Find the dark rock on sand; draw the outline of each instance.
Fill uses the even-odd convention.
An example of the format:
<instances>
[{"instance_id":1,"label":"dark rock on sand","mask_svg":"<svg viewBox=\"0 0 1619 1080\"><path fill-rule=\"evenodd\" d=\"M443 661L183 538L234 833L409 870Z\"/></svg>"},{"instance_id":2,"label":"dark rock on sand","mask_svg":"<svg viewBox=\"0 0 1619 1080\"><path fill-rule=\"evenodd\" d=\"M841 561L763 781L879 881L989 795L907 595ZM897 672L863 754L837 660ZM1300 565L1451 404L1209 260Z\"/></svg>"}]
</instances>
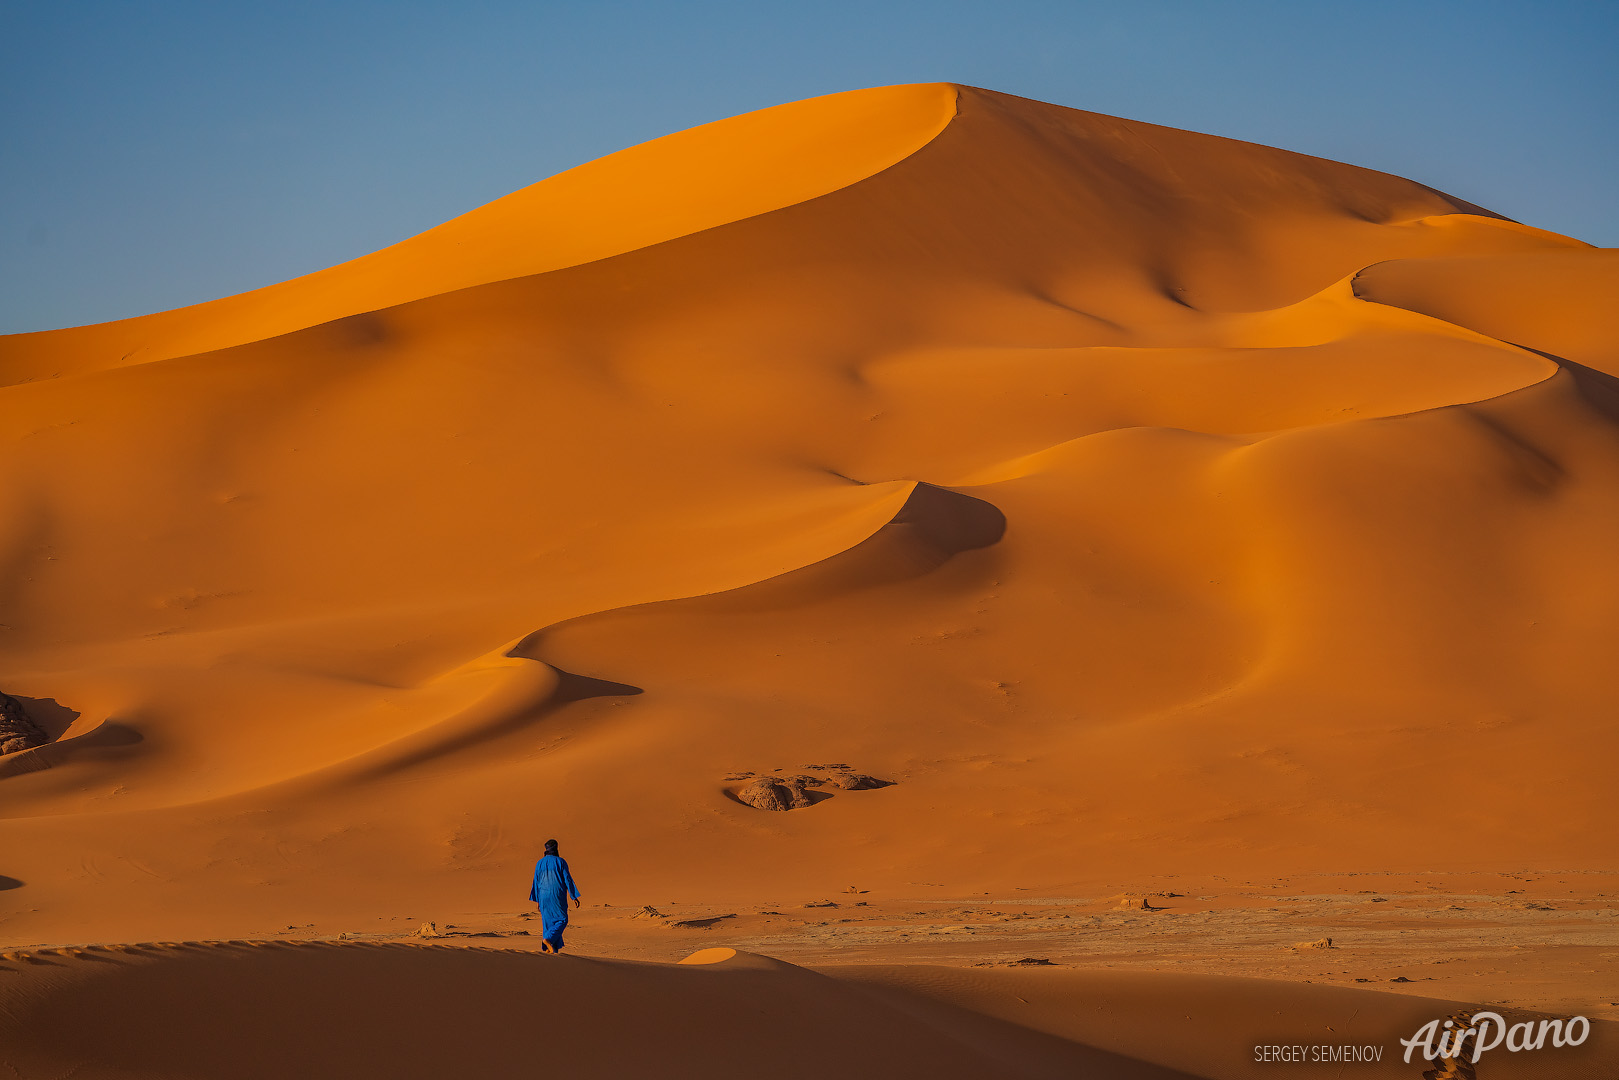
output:
<instances>
[{"instance_id":1,"label":"dark rock on sand","mask_svg":"<svg viewBox=\"0 0 1619 1080\"><path fill-rule=\"evenodd\" d=\"M736 795L739 801L762 810L773 811L784 811L810 806L811 801L805 791L802 781L796 778L767 778L756 779L738 791Z\"/></svg>"},{"instance_id":2,"label":"dark rock on sand","mask_svg":"<svg viewBox=\"0 0 1619 1080\"><path fill-rule=\"evenodd\" d=\"M843 790L866 790L889 786L891 782L878 779L871 776L850 771L829 773L826 777L826 782Z\"/></svg>"},{"instance_id":3,"label":"dark rock on sand","mask_svg":"<svg viewBox=\"0 0 1619 1080\"><path fill-rule=\"evenodd\" d=\"M48 740L45 734L27 715L19 701L0 692L0 754L17 752L45 744Z\"/></svg>"}]
</instances>

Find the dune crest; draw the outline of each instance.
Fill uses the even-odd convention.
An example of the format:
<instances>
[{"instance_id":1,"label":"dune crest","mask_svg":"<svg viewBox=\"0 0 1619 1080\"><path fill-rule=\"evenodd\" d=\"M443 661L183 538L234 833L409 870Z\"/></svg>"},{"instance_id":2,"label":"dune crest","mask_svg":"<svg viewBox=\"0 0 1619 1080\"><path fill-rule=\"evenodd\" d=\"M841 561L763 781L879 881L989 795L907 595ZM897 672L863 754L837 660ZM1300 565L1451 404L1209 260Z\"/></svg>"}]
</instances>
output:
<instances>
[{"instance_id":1,"label":"dune crest","mask_svg":"<svg viewBox=\"0 0 1619 1080\"><path fill-rule=\"evenodd\" d=\"M945 84L920 84L856 91L795 102L682 131L586 163L518 191L382 251L292 281L174 311L66 331L19 335L0 349L0 380L15 382L149 362L242 344L437 294L595 261L817 197L860 180L897 162L936 135L954 114L955 89Z\"/></svg>"}]
</instances>

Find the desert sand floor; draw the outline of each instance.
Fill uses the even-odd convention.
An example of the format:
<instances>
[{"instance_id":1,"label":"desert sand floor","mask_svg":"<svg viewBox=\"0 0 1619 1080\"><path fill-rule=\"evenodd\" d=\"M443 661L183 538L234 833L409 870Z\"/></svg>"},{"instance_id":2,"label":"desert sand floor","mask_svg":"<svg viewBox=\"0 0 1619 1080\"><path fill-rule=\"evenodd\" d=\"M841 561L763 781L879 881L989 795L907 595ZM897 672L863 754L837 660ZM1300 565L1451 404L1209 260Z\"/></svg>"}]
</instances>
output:
<instances>
[{"instance_id":1,"label":"desert sand floor","mask_svg":"<svg viewBox=\"0 0 1619 1080\"><path fill-rule=\"evenodd\" d=\"M1073 937L1036 929L973 942L958 940L965 929L877 911L870 922L953 938L919 964L906 943L860 942L831 948L882 952L889 962L796 964L719 945L697 950L673 964L569 954L549 956L515 945L525 930L485 929L503 920L487 919L447 932L478 943L367 934L178 941L15 950L0 955L0 1059L18 1077L502 1077L555 1069L589 1077L750 1075L762 1067L783 1076L1095 1077L1101 1080L1333 1075L1413 1077L1442 1063L1405 1059L1401 1043L1425 1023L1477 1007L1441 996L1433 982L1368 989L1334 985L1319 968L1425 970L1390 962L1398 948L1361 947L1345 960L1319 951L1300 964L1265 962L1251 942L1277 925L1262 918L1198 939L1196 966L1222 967L1220 975L1164 969L1163 934L1138 936L1144 951L1089 954L1079 964L981 961L963 967L961 957L1030 944L1073 949ZM1581 1046L1483 1055L1482 1076L1533 1078L1609 1076L1619 1064L1619 1023L1597 1019ZM1266 1047L1361 1047L1373 1057L1346 1062L1264 1060ZM690 926L640 938L637 951L663 952L704 932ZM1539 1023L1549 1013L1492 1002L1506 1024ZM1436 963L1480 966L1477 944L1454 949ZM1317 975L1301 982L1238 973L1290 967ZM825 935L810 933L795 946L824 956ZM1127 922L1112 932L1111 948L1129 950ZM980 908L956 912L982 925L998 917ZM1502 974L1499 948L1484 963ZM1030 905L1023 917L1042 919L1042 905Z\"/></svg>"},{"instance_id":2,"label":"desert sand floor","mask_svg":"<svg viewBox=\"0 0 1619 1080\"><path fill-rule=\"evenodd\" d=\"M857 1075L1250 1075L1231 1048L1286 1023L1340 1030L1340 1006L1394 1029L1456 1001L1602 1018L1579 1067L1614 1046L1619 716L1619 256L1397 177L1301 155L942 83L835 94L683 131L549 178L393 247L301 279L138 319L0 338L0 690L11 696L0 747L0 1060L25 1076L354 1076L353 1052L387 1075L504 1075L542 1055L598 1073L837 1069ZM533 957L524 883L546 837L558 837L584 892L573 956ZM1116 990L1133 1018L1111 1034L1079 1021ZM1576 1060L1518 1053L1480 1065L1505 1076ZM540 1043L546 1013L589 1038ZM740 953L668 966L711 945Z\"/></svg>"},{"instance_id":3,"label":"desert sand floor","mask_svg":"<svg viewBox=\"0 0 1619 1080\"><path fill-rule=\"evenodd\" d=\"M342 1077L524 1076L539 1038L547 1067L600 1077L746 1075L767 1060L779 1075L1086 1077L1105 1078L1315 1076L1340 1064L1254 1061L1255 1046L1381 1046L1381 1059L1348 1063L1344 1075L1415 1077L1434 1063L1404 1061L1401 1043L1427 1021L1487 1006L1511 1023L1583 1015L1596 1022L1582 1047L1483 1055L1480 1076L1566 1078L1619 1073L1619 874L1405 875L1367 873L1242 882L1166 879L1107 896L939 896L884 899L853 885L834 895L727 904L671 900L633 906L600 901L574 913L562 958L538 953L539 918L532 910L465 912L424 909L359 921L245 927L233 938L117 944L43 943L0 953L0 1057L20 1077ZM692 967L735 973L735 979L692 978Z\"/></svg>"}]
</instances>

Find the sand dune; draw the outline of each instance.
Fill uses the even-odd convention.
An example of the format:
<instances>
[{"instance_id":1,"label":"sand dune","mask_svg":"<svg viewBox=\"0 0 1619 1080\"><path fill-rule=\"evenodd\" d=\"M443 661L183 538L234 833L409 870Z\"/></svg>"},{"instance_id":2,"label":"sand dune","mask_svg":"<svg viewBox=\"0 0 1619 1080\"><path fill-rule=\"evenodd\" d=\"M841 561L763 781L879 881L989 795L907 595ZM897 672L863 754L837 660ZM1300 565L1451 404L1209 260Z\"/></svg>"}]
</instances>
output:
<instances>
[{"instance_id":1,"label":"sand dune","mask_svg":"<svg viewBox=\"0 0 1619 1080\"><path fill-rule=\"evenodd\" d=\"M33 702L53 743L0 758L0 866L5 939L23 943L223 935L315 917L374 919L400 905L507 911L544 836L565 836L593 899L748 898L858 883L895 897L920 880L966 895L1017 884L1054 891L1143 873L1587 869L1612 865L1614 796L1600 761L1616 752L1611 658L1619 641L1619 329L1613 321L1614 254L1504 219L1413 182L1321 159L959 87L929 84L835 95L696 128L566 172L370 257L252 293L128 321L0 339L9 427L0 457L0 553L7 569L0 689ZM805 809L767 814L733 799L734 776L782 775L833 761L894 783L877 791L821 790Z\"/></svg>"},{"instance_id":2,"label":"sand dune","mask_svg":"<svg viewBox=\"0 0 1619 1080\"><path fill-rule=\"evenodd\" d=\"M1457 1003L1255 980L1184 976L963 970L923 966L808 969L729 949L704 949L678 965L543 956L498 950L428 946L240 941L198 941L6 954L1 958L5 1059L24 1076L171 1077L505 1076L557 1070L584 1077L752 1075L763 1070L777 1076L1090 1077L1113 1080L1299 1075L1299 1069L1253 1060L1255 1045L1372 1045L1457 1009ZM1563 1066L1590 1069L1611 1061L1612 1025L1601 1022L1583 1047L1567 1049ZM1531 1054L1490 1056L1493 1077L1541 1077ZM1398 1058L1354 1064L1357 1076L1412 1076L1421 1070Z\"/></svg>"},{"instance_id":3,"label":"sand dune","mask_svg":"<svg viewBox=\"0 0 1619 1080\"><path fill-rule=\"evenodd\" d=\"M1534 252L1485 258L1464 256L1394 261L1372 265L1355 276L1355 295L1372 301L1420 312L1522 347L1553 354L1613 376L1619 373L1619 324L1611 299L1619 285L1619 251L1586 248Z\"/></svg>"},{"instance_id":4,"label":"sand dune","mask_svg":"<svg viewBox=\"0 0 1619 1080\"><path fill-rule=\"evenodd\" d=\"M979 1016L965 1032L952 1022L964 1011L916 997L895 1002L852 984L763 957L712 949L685 965L643 964L446 947L305 945L243 942L161 944L30 956L4 964L19 971L7 987L6 1055L29 1076L67 1068L84 1077L387 1077L510 1076L557 1070L588 1077L744 1075L758 1070L789 1077L902 1075L1035 1077L1085 1075L1163 1080L1188 1074Z\"/></svg>"},{"instance_id":5,"label":"sand dune","mask_svg":"<svg viewBox=\"0 0 1619 1080\"><path fill-rule=\"evenodd\" d=\"M954 95L946 85L925 84L864 90L802 101L692 129L639 145L557 175L380 252L303 278L192 307L63 332L17 335L0 350L0 378L13 382L146 363L243 344L445 292L595 261L804 201L854 183L902 159L937 134L953 115ZM362 341L370 332L363 320L349 328Z\"/></svg>"}]
</instances>

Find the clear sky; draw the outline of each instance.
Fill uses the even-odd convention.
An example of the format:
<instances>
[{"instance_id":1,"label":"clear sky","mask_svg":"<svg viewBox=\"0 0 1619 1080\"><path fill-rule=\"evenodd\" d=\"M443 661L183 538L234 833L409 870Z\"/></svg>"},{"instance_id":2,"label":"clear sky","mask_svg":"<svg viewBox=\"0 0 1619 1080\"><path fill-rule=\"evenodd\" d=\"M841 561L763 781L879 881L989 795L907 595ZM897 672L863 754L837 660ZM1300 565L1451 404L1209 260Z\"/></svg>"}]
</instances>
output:
<instances>
[{"instance_id":1,"label":"clear sky","mask_svg":"<svg viewBox=\"0 0 1619 1080\"><path fill-rule=\"evenodd\" d=\"M790 100L871 85L952 80L1121 116L1264 143L1402 174L1520 220L1606 246L1619 245L1619 3L1614 0L1326 2L1010 0L745 0L528 0L196 0L5 0L0 22L0 333L42 329L135 315L227 295L313 271L385 246L579 162L682 128Z\"/></svg>"}]
</instances>

